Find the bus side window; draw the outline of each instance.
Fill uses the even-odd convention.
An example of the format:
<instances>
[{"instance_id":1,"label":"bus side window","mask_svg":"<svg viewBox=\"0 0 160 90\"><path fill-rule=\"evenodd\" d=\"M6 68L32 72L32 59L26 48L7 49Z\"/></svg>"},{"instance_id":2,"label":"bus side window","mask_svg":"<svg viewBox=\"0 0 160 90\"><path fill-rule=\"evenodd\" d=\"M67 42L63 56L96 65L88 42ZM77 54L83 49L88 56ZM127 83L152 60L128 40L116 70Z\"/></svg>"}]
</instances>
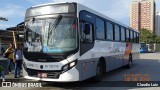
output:
<instances>
[{"instance_id":1,"label":"bus side window","mask_svg":"<svg viewBox=\"0 0 160 90\"><path fill-rule=\"evenodd\" d=\"M119 26L115 24L114 27L114 31L115 29L114 34L115 41L120 41L120 30Z\"/></svg>"},{"instance_id":2,"label":"bus side window","mask_svg":"<svg viewBox=\"0 0 160 90\"><path fill-rule=\"evenodd\" d=\"M134 43L137 43L136 34L136 32L134 32Z\"/></svg>"},{"instance_id":3,"label":"bus side window","mask_svg":"<svg viewBox=\"0 0 160 90\"><path fill-rule=\"evenodd\" d=\"M125 32L125 28L123 27L121 27L121 41L125 41L125 35L126 37Z\"/></svg>"},{"instance_id":4,"label":"bus side window","mask_svg":"<svg viewBox=\"0 0 160 90\"><path fill-rule=\"evenodd\" d=\"M139 33L137 33L137 43L139 43Z\"/></svg>"},{"instance_id":5,"label":"bus side window","mask_svg":"<svg viewBox=\"0 0 160 90\"><path fill-rule=\"evenodd\" d=\"M129 42L130 40L130 34L129 29L126 29L126 42Z\"/></svg>"},{"instance_id":6,"label":"bus side window","mask_svg":"<svg viewBox=\"0 0 160 90\"><path fill-rule=\"evenodd\" d=\"M106 30L107 34L107 40L113 40L113 24L112 23L107 21L106 25L107 31Z\"/></svg>"},{"instance_id":7,"label":"bus side window","mask_svg":"<svg viewBox=\"0 0 160 90\"><path fill-rule=\"evenodd\" d=\"M88 23L82 23L80 24L81 36L81 42L86 43L92 43L93 41L93 25Z\"/></svg>"},{"instance_id":8,"label":"bus side window","mask_svg":"<svg viewBox=\"0 0 160 90\"><path fill-rule=\"evenodd\" d=\"M133 42L133 31L130 30L130 42Z\"/></svg>"}]
</instances>

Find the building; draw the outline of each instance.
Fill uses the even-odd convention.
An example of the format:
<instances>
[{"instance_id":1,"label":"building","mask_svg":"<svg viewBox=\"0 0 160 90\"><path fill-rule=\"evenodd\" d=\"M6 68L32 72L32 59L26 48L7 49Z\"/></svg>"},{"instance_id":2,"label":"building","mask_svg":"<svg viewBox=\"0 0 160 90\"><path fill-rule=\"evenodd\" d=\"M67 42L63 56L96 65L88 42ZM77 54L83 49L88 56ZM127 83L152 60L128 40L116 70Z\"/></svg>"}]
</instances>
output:
<instances>
[{"instance_id":1,"label":"building","mask_svg":"<svg viewBox=\"0 0 160 90\"><path fill-rule=\"evenodd\" d=\"M19 36L24 36L24 23L23 22L19 24L15 27L12 27L8 28L5 30L0 30L0 54L2 54L1 51L2 48L6 50L6 48L7 48L9 43L14 43L14 45L16 41L16 43L22 43L24 39L25 38ZM15 42L14 42L13 31L14 31L15 36L16 40Z\"/></svg>"},{"instance_id":2,"label":"building","mask_svg":"<svg viewBox=\"0 0 160 90\"><path fill-rule=\"evenodd\" d=\"M159 10L156 14L155 25L155 33L158 37L160 34L160 12Z\"/></svg>"},{"instance_id":3,"label":"building","mask_svg":"<svg viewBox=\"0 0 160 90\"><path fill-rule=\"evenodd\" d=\"M132 0L131 4L130 17L130 27L134 28L135 29L139 30L143 28L150 30L154 33L155 29L155 4L154 0Z\"/></svg>"},{"instance_id":4,"label":"building","mask_svg":"<svg viewBox=\"0 0 160 90\"><path fill-rule=\"evenodd\" d=\"M140 5L139 1L132 1L131 5L130 16L130 27L131 27L138 30L140 29L140 23L139 25L140 19L139 21L140 15L139 16L140 12Z\"/></svg>"}]
</instances>

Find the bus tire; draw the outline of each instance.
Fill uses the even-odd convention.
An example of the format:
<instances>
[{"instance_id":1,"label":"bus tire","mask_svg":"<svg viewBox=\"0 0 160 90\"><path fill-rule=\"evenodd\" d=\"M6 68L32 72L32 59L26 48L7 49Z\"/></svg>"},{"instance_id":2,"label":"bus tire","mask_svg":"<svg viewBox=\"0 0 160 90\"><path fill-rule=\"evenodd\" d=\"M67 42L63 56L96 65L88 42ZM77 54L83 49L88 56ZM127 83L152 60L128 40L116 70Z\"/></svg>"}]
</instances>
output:
<instances>
[{"instance_id":1,"label":"bus tire","mask_svg":"<svg viewBox=\"0 0 160 90\"><path fill-rule=\"evenodd\" d=\"M105 67L104 69L104 64L102 60L100 60L97 65L96 70L96 76L92 79L95 81L101 81L104 73Z\"/></svg>"},{"instance_id":2,"label":"bus tire","mask_svg":"<svg viewBox=\"0 0 160 90\"><path fill-rule=\"evenodd\" d=\"M131 55L130 53L129 58L127 66L127 69L130 69L132 65L132 53Z\"/></svg>"}]
</instances>

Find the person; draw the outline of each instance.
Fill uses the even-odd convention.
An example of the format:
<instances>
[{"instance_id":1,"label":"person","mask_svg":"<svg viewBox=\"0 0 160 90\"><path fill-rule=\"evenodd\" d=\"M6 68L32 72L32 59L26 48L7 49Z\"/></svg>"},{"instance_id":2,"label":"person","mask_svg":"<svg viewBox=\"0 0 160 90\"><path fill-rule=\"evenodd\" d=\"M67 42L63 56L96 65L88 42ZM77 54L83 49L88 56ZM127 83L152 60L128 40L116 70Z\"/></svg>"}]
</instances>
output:
<instances>
[{"instance_id":1,"label":"person","mask_svg":"<svg viewBox=\"0 0 160 90\"><path fill-rule=\"evenodd\" d=\"M1 49L1 54L4 54L5 51L3 47Z\"/></svg>"},{"instance_id":2,"label":"person","mask_svg":"<svg viewBox=\"0 0 160 90\"><path fill-rule=\"evenodd\" d=\"M13 64L15 64L13 60L14 55L13 54L13 46L10 42L9 47L5 52L4 54L8 53L9 54L7 58L8 58L8 66L9 74L11 74L11 63L14 67L15 65Z\"/></svg>"},{"instance_id":3,"label":"person","mask_svg":"<svg viewBox=\"0 0 160 90\"><path fill-rule=\"evenodd\" d=\"M2 63L0 63L0 76L2 77L2 81L5 81L5 75Z\"/></svg>"},{"instance_id":4,"label":"person","mask_svg":"<svg viewBox=\"0 0 160 90\"><path fill-rule=\"evenodd\" d=\"M22 64L22 48L20 44L18 44L17 47L14 52L15 68L14 74L14 78L19 78L20 76L20 72Z\"/></svg>"}]
</instances>

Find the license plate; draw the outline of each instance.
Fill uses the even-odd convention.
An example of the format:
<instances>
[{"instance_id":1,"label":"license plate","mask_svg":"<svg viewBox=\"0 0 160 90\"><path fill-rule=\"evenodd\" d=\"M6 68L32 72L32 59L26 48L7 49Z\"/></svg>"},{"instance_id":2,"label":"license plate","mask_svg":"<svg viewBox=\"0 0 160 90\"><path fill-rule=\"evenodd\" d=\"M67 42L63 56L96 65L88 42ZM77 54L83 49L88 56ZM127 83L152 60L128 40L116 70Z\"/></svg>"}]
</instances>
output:
<instances>
[{"instance_id":1,"label":"license plate","mask_svg":"<svg viewBox=\"0 0 160 90\"><path fill-rule=\"evenodd\" d=\"M42 78L46 78L48 76L47 73L38 73L38 77Z\"/></svg>"}]
</instances>

